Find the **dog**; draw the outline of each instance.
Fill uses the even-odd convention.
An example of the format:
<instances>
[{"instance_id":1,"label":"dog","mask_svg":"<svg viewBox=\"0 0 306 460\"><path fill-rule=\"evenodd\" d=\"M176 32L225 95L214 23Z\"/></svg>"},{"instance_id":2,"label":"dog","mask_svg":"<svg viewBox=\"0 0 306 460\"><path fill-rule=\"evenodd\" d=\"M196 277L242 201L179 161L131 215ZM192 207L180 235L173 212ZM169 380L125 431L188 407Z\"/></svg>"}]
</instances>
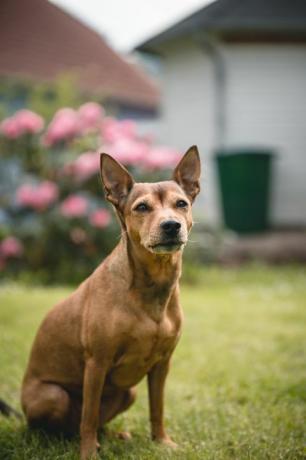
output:
<instances>
[{"instance_id":1,"label":"dog","mask_svg":"<svg viewBox=\"0 0 306 460\"><path fill-rule=\"evenodd\" d=\"M182 312L179 301L179 279L181 274L182 250L186 244L192 224L191 206L200 190L200 159L197 147L193 146L188 150L174 170L172 180L153 183L136 183L128 171L108 154L101 154L101 176L106 198L114 207L122 228L121 240L114 250L88 278L65 300L54 306L42 322L33 344L22 386L21 404L29 426L69 434L80 433L81 440L80 455L82 460L96 457L98 447L97 432L108 422L131 406L136 396L135 387L145 375L148 379L149 406L152 439L171 447L177 446L166 433L163 420L165 383L172 354L180 337L182 324ZM128 438L129 433L123 433L121 437Z\"/></svg>"}]
</instances>

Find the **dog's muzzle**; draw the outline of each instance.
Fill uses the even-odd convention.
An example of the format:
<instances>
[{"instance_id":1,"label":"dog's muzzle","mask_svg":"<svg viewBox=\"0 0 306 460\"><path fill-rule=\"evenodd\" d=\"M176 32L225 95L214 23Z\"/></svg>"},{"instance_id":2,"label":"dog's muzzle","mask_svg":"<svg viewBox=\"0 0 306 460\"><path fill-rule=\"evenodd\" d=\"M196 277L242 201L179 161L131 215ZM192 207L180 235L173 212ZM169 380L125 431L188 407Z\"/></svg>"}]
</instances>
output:
<instances>
[{"instance_id":1,"label":"dog's muzzle","mask_svg":"<svg viewBox=\"0 0 306 460\"><path fill-rule=\"evenodd\" d=\"M178 221L172 220L163 221L160 225L161 233L161 240L157 243L151 246L150 249L155 253L162 253L166 254L175 252L181 249L186 242L181 239L180 234L181 225Z\"/></svg>"}]
</instances>

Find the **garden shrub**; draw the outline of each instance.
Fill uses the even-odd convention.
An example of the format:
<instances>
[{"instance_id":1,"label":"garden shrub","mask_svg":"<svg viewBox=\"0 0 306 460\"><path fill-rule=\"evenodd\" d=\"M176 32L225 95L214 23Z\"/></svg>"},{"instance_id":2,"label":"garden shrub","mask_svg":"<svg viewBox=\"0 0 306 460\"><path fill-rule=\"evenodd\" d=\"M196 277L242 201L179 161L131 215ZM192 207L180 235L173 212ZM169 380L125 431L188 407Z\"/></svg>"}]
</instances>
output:
<instances>
[{"instance_id":1,"label":"garden shrub","mask_svg":"<svg viewBox=\"0 0 306 460\"><path fill-rule=\"evenodd\" d=\"M0 126L0 276L18 276L26 271L32 273L36 280L47 282L75 283L85 278L112 249L120 237L120 230L113 213L104 198L99 173L99 152L107 152L123 163L139 181L159 180L169 176L168 170L176 164L180 156L177 151L167 147L155 146L149 136L140 136L132 120L118 120L106 116L102 107L90 101L77 109L63 108L56 112L48 125L42 117L29 110L20 110L10 117L3 120Z\"/></svg>"}]
</instances>

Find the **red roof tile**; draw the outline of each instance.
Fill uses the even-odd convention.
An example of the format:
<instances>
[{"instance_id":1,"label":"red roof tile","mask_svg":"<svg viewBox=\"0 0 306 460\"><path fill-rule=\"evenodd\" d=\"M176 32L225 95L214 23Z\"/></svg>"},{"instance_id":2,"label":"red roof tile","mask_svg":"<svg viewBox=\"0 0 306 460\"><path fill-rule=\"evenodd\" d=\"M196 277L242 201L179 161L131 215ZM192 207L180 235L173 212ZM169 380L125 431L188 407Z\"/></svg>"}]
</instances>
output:
<instances>
[{"instance_id":1,"label":"red roof tile","mask_svg":"<svg viewBox=\"0 0 306 460\"><path fill-rule=\"evenodd\" d=\"M108 46L98 34L46 0L0 0L0 75L20 75L43 79L50 79L61 73L74 71L78 74L80 85L85 89L95 92L99 91L104 95L125 103L141 107L154 108L158 105L159 97L158 89L152 81L138 69L128 63Z\"/></svg>"}]
</instances>

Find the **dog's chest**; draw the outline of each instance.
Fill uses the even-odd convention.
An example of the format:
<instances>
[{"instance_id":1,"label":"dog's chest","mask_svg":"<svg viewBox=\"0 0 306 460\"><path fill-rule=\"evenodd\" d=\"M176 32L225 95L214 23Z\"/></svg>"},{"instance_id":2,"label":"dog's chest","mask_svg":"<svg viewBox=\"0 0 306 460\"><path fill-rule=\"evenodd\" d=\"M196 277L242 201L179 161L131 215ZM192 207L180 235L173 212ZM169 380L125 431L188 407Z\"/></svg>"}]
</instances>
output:
<instances>
[{"instance_id":1,"label":"dog's chest","mask_svg":"<svg viewBox=\"0 0 306 460\"><path fill-rule=\"evenodd\" d=\"M145 321L141 321L131 328L128 338L119 350L110 375L111 382L116 385L121 387L131 387L140 381L156 363L171 354L177 342L179 335L179 328L177 322L166 316L162 321L156 322L149 318Z\"/></svg>"}]
</instances>

